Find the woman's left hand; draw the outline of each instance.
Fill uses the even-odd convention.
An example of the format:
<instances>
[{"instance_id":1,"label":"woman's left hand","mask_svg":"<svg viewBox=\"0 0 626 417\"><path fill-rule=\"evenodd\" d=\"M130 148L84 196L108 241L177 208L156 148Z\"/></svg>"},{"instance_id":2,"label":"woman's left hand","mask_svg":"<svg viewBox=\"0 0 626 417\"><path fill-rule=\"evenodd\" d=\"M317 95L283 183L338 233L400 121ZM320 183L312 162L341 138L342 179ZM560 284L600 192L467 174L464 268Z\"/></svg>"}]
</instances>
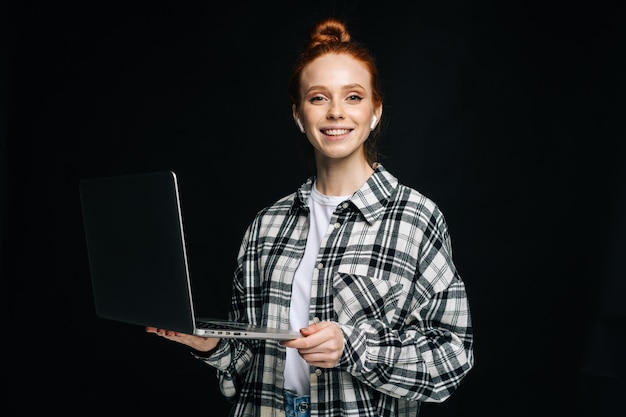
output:
<instances>
[{"instance_id":1,"label":"woman's left hand","mask_svg":"<svg viewBox=\"0 0 626 417\"><path fill-rule=\"evenodd\" d=\"M297 349L300 355L309 365L324 368L331 368L338 364L342 354L344 346L344 336L342 331L338 324L333 322L324 321L312 324L305 328L300 329L300 333L305 337L280 342L284 346Z\"/></svg>"}]
</instances>

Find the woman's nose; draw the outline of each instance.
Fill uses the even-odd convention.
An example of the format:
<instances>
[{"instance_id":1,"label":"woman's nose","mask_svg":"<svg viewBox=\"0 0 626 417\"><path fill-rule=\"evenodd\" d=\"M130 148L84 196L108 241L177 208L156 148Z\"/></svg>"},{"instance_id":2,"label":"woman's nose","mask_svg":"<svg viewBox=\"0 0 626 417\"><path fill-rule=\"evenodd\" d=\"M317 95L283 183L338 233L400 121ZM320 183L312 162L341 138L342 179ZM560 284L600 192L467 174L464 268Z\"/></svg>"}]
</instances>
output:
<instances>
[{"instance_id":1,"label":"woman's nose","mask_svg":"<svg viewBox=\"0 0 626 417\"><path fill-rule=\"evenodd\" d=\"M328 119L342 119L344 116L344 114L340 104L336 103L338 104L331 104L328 111L327 116Z\"/></svg>"}]
</instances>

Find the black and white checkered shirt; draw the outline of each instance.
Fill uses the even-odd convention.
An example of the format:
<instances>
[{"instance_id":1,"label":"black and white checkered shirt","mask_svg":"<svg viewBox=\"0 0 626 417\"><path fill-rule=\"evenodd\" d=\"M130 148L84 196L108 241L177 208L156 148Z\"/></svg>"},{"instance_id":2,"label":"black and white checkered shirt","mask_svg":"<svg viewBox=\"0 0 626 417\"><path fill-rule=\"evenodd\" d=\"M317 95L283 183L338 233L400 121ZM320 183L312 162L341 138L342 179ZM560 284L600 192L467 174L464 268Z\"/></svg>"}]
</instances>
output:
<instances>
[{"instance_id":1,"label":"black and white checkered shirt","mask_svg":"<svg viewBox=\"0 0 626 417\"><path fill-rule=\"evenodd\" d=\"M339 324L345 336L345 347L340 363L332 369L311 368L311 415L328 417L349 416L417 416L421 401L441 402L450 396L473 365L473 337L470 313L465 287L453 263L450 239L443 214L433 202L420 193L399 183L382 165L378 165L374 173L360 189L335 209L327 233L322 240L312 281L310 321L332 321ZM309 223L307 203L314 179L310 177L297 191L260 211L247 230L243 239L234 276L231 319L288 329L291 286L298 264L304 253ZM222 339L217 351L205 362L216 368L223 395L236 402L233 416L284 416L283 402L285 350L277 341Z\"/></svg>"}]
</instances>

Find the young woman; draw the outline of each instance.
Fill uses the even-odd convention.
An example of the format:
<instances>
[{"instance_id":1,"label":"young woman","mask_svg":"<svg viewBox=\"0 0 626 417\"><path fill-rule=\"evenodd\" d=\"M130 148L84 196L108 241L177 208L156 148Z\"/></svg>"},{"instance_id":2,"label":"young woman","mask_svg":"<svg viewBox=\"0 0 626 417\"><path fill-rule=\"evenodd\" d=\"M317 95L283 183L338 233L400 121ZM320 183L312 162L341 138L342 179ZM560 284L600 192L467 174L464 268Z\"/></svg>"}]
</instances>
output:
<instances>
[{"instance_id":1,"label":"young woman","mask_svg":"<svg viewBox=\"0 0 626 417\"><path fill-rule=\"evenodd\" d=\"M379 74L371 53L351 39L344 23L335 19L324 19L313 28L310 39L295 64L289 89L294 121L311 146L316 172L296 191L260 211L247 229L240 250L233 284L231 318L238 321L299 330L304 337L288 341L203 338L151 327L147 331L192 347L197 358L217 369L222 393L234 401L233 416L340 416L417 416L421 401L441 402L450 396L473 366L473 334L465 286L454 265L447 225L437 205L416 190L404 186L377 161L376 139L383 113Z\"/></svg>"}]
</instances>

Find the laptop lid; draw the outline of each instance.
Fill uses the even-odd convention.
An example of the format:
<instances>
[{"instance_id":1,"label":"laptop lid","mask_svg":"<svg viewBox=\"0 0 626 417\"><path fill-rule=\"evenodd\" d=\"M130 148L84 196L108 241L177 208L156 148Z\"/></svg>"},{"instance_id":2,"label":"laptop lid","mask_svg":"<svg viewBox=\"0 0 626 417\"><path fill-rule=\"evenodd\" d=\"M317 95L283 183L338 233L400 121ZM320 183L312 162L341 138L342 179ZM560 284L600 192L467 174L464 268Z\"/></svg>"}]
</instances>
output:
<instances>
[{"instance_id":1,"label":"laptop lid","mask_svg":"<svg viewBox=\"0 0 626 417\"><path fill-rule=\"evenodd\" d=\"M86 240L96 313L99 317L141 325L148 325L192 334L194 330L193 306L188 279L187 260L180 221L175 176L172 172L153 173L100 178L82 179L79 184Z\"/></svg>"},{"instance_id":2,"label":"laptop lid","mask_svg":"<svg viewBox=\"0 0 626 417\"><path fill-rule=\"evenodd\" d=\"M145 326L150 326L202 336L289 339L300 336L297 332L266 328L244 324L208 319L200 327L195 316L187 257L177 177L173 171L147 173L84 179L80 180L79 187L86 241L96 314L102 318Z\"/></svg>"}]
</instances>

